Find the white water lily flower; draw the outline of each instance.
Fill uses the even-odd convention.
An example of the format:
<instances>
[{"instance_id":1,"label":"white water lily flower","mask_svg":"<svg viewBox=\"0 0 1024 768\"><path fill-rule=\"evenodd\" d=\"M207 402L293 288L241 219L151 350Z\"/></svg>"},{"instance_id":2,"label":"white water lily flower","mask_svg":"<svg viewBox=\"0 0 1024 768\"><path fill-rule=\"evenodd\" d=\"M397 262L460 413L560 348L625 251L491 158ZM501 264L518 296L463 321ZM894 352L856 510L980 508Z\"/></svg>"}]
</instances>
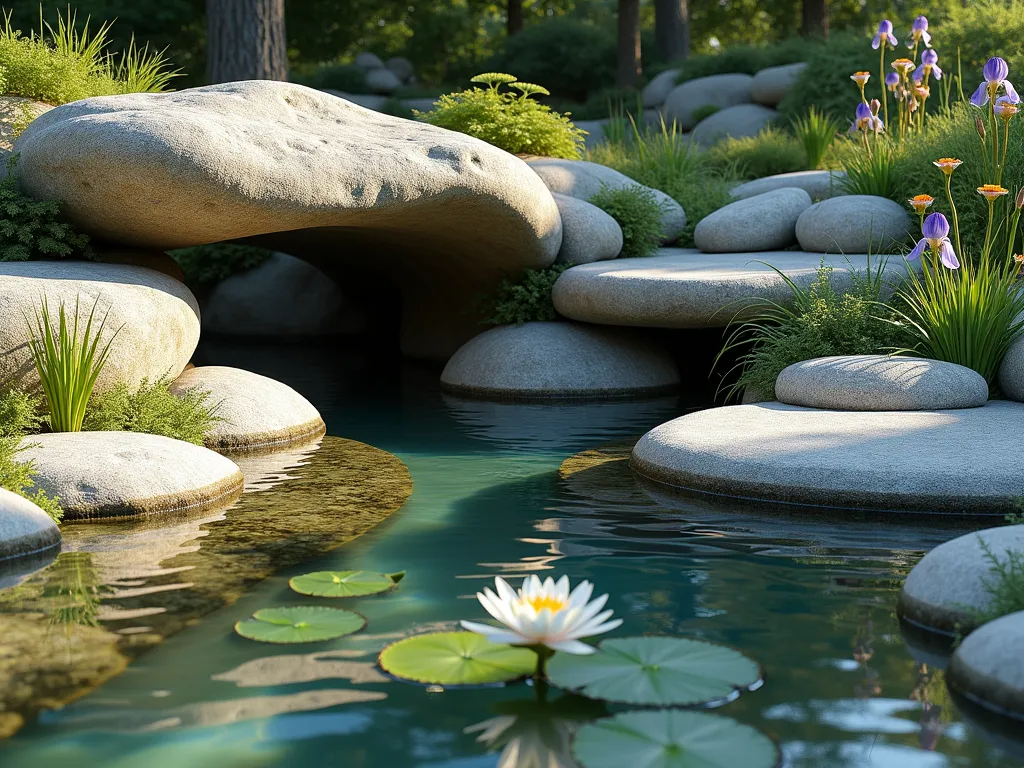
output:
<instances>
[{"instance_id":1,"label":"white water lily flower","mask_svg":"<svg viewBox=\"0 0 1024 768\"><path fill-rule=\"evenodd\" d=\"M488 613L505 626L499 627L467 621L460 622L465 629L484 635L494 643L515 645L544 646L552 650L581 655L594 653L596 649L579 639L610 631L621 625L622 619L608 620L613 610L601 611L608 599L607 593L591 601L594 585L584 580L570 594L568 577L564 576L556 582L550 577L543 582L535 575L529 575L518 592L500 577L495 578L497 594L488 588L477 594L477 598Z\"/></svg>"}]
</instances>

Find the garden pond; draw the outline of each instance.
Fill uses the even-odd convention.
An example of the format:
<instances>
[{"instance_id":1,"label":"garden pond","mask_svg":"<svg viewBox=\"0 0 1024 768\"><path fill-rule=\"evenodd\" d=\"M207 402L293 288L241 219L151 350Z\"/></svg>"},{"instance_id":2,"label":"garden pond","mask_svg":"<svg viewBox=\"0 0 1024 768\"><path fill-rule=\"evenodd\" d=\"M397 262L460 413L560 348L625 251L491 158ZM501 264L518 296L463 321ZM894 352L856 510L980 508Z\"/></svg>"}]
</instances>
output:
<instances>
[{"instance_id":1,"label":"garden pond","mask_svg":"<svg viewBox=\"0 0 1024 768\"><path fill-rule=\"evenodd\" d=\"M309 397L325 417L329 435L318 452L288 457L258 493L247 493L234 509L191 519L66 527L64 554L47 570L0 594L0 671L9 663L18 633L56 659L46 671L53 701L81 695L61 709L47 709L0 745L0 764L7 768L83 765L156 768L332 765L354 768L568 768L566 748L574 727L602 715L604 706L552 692L538 705L533 686L440 691L389 680L374 666L379 649L398 638L486 617L473 595L499 575L514 580L529 573L591 580L625 624L614 634L679 634L735 646L763 664L766 684L715 711L761 729L780 744L787 767L921 768L1022 766L967 723L945 689L941 671L912 658L895 617L896 596L905 574L925 551L965 530L956 520L898 517L882 521L845 513L749 510L738 503L687 500L640 486L628 468L628 448L641 433L699 404L678 398L592 404L504 404L453 399L438 391L436 370L309 347L205 344L204 363L240 366L282 380ZM342 601L368 619L367 629L348 638L306 645L269 645L237 637L232 626L262 607L331 602L292 593L287 578L313 570L407 571L396 592ZM38 697L39 681L32 675L20 679Z\"/></svg>"}]
</instances>

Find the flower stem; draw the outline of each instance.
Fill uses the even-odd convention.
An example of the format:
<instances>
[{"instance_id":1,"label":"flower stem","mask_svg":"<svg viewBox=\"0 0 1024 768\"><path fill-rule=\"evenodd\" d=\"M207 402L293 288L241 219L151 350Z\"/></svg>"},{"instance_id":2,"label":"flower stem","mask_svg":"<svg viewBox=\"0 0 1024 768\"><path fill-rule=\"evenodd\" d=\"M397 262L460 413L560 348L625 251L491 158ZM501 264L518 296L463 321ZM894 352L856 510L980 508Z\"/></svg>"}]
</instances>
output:
<instances>
[{"instance_id":1,"label":"flower stem","mask_svg":"<svg viewBox=\"0 0 1024 768\"><path fill-rule=\"evenodd\" d=\"M888 112L887 90L885 86L885 54L887 42L883 40L880 49L880 83L883 98L884 118L885 125L887 130L889 129Z\"/></svg>"},{"instance_id":2,"label":"flower stem","mask_svg":"<svg viewBox=\"0 0 1024 768\"><path fill-rule=\"evenodd\" d=\"M535 681L544 681L546 685L546 666L549 659L554 655L554 651L542 645L529 646L537 655L537 665L534 674Z\"/></svg>"},{"instance_id":3,"label":"flower stem","mask_svg":"<svg viewBox=\"0 0 1024 768\"><path fill-rule=\"evenodd\" d=\"M951 208L951 212L953 219L953 226L956 245L956 250L958 257L963 257L963 252L961 246L959 224L957 210L951 192L951 173L946 175L946 186L947 198Z\"/></svg>"}]
</instances>

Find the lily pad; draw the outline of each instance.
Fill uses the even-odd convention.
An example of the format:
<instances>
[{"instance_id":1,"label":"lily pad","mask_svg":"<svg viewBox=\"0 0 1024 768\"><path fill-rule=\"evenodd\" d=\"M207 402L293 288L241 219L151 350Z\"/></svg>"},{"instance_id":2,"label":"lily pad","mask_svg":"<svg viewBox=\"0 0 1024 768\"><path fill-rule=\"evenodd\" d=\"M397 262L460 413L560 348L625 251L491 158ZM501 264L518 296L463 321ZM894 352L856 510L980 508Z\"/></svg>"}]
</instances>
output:
<instances>
[{"instance_id":1,"label":"lily pad","mask_svg":"<svg viewBox=\"0 0 1024 768\"><path fill-rule=\"evenodd\" d=\"M404 577L405 573L386 574L368 571L318 571L294 577L288 581L291 589L298 593L311 596L341 598L372 595L390 590Z\"/></svg>"},{"instance_id":2,"label":"lily pad","mask_svg":"<svg viewBox=\"0 0 1024 768\"><path fill-rule=\"evenodd\" d=\"M573 756L582 768L694 768L776 768L781 762L780 750L772 740L756 729L726 717L700 712L672 710L628 712L583 726L577 733L573 745Z\"/></svg>"},{"instance_id":3,"label":"lily pad","mask_svg":"<svg viewBox=\"0 0 1024 768\"><path fill-rule=\"evenodd\" d=\"M303 643L330 640L351 634L363 628L367 624L363 616L348 610L316 606L295 606L291 607L260 609L254 613L252 618L235 623L235 631L241 636L256 641L274 643Z\"/></svg>"},{"instance_id":4,"label":"lily pad","mask_svg":"<svg viewBox=\"0 0 1024 768\"><path fill-rule=\"evenodd\" d=\"M448 686L469 686L502 683L522 678L534 672L537 664L537 654L529 649L493 643L482 635L470 632L442 632L415 636L397 642L387 647L380 653L378 663L384 671L397 678L422 684L432 684Z\"/></svg>"},{"instance_id":5,"label":"lily pad","mask_svg":"<svg viewBox=\"0 0 1024 768\"><path fill-rule=\"evenodd\" d=\"M691 639L653 636L608 639L602 642L597 653L584 656L556 654L548 664L547 675L550 683L560 688L579 692L588 697L618 703L659 706L688 706L724 703L733 699L743 690L751 690L762 683L762 673L759 665L741 653L728 647Z\"/></svg>"}]
</instances>

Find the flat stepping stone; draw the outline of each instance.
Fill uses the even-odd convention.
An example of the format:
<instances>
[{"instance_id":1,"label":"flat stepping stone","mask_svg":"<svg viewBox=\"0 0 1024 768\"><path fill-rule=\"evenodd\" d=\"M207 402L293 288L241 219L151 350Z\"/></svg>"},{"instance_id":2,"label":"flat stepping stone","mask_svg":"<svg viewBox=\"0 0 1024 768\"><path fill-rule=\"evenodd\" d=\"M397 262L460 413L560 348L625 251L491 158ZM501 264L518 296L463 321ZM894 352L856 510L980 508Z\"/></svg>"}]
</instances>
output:
<instances>
[{"instance_id":1,"label":"flat stepping stone","mask_svg":"<svg viewBox=\"0 0 1024 768\"><path fill-rule=\"evenodd\" d=\"M81 432L34 435L23 440L21 458L35 463L35 484L49 495L57 497L67 520L119 517L134 517L187 510L201 510L230 504L242 491L243 477L237 466L227 458L203 447L161 436L127 432Z\"/></svg>"},{"instance_id":2,"label":"flat stepping stone","mask_svg":"<svg viewBox=\"0 0 1024 768\"><path fill-rule=\"evenodd\" d=\"M791 301L792 292L784 279L766 264L774 265L799 286L806 287L815 281L824 254L789 251L704 254L692 249L662 248L655 257L623 259L577 266L568 270L556 281L552 294L558 313L575 320L610 325L673 328L725 327L735 317L748 317L753 313L750 308L766 300L784 303ZM851 286L850 269L864 271L869 261L874 269L879 259L863 255L824 255L825 263L833 267L832 284L841 291ZM885 270L890 279L906 274L902 259L890 259Z\"/></svg>"},{"instance_id":3,"label":"flat stepping stone","mask_svg":"<svg viewBox=\"0 0 1024 768\"><path fill-rule=\"evenodd\" d=\"M997 619L970 633L954 652L946 673L946 680L951 690L992 713L1011 717L1018 721L1016 725L1019 737L1020 720L1024 718L1024 656L1020 653L1024 642L1024 612L1017 612Z\"/></svg>"},{"instance_id":4,"label":"flat stepping stone","mask_svg":"<svg viewBox=\"0 0 1024 768\"><path fill-rule=\"evenodd\" d=\"M731 195L739 200L782 188L793 187L804 189L814 201L818 201L845 194L841 182L847 177L844 171L817 170L813 171L800 171L774 175L739 184L731 190Z\"/></svg>"},{"instance_id":5,"label":"flat stepping stone","mask_svg":"<svg viewBox=\"0 0 1024 768\"><path fill-rule=\"evenodd\" d=\"M459 349L447 364L441 376L442 389L450 393L487 399L595 399L658 394L675 390L680 382L678 370L671 356L657 344L632 332L553 321L501 326L484 332Z\"/></svg>"},{"instance_id":6,"label":"flat stepping stone","mask_svg":"<svg viewBox=\"0 0 1024 768\"><path fill-rule=\"evenodd\" d=\"M298 443L305 443L325 433L326 427L317 409L304 397L290 387L273 379L240 369L222 366L205 366L187 370L171 384L170 390L176 394L193 389L199 389L210 393L207 403L216 406L217 421L206 436L205 446L219 452L244 452L273 450Z\"/></svg>"},{"instance_id":7,"label":"flat stepping stone","mask_svg":"<svg viewBox=\"0 0 1024 768\"><path fill-rule=\"evenodd\" d=\"M978 626L980 617L990 610L992 595L985 585L992 583L996 574L986 548L998 561L1004 561L1008 550L1024 551L1024 524L992 528L970 533L944 543L928 552L914 567L906 579L899 597L897 612L901 619L917 628L951 637L968 633Z\"/></svg>"},{"instance_id":8,"label":"flat stepping stone","mask_svg":"<svg viewBox=\"0 0 1024 768\"><path fill-rule=\"evenodd\" d=\"M793 364L782 371L775 382L775 397L782 403L813 408L852 411L915 411L982 407L988 400L989 387L984 377L972 369L953 363L920 358L878 355L824 357Z\"/></svg>"},{"instance_id":9,"label":"flat stepping stone","mask_svg":"<svg viewBox=\"0 0 1024 768\"><path fill-rule=\"evenodd\" d=\"M60 547L61 536L58 526L48 514L32 502L13 492L0 488L0 561L30 556Z\"/></svg>"},{"instance_id":10,"label":"flat stepping stone","mask_svg":"<svg viewBox=\"0 0 1024 768\"><path fill-rule=\"evenodd\" d=\"M712 408L675 419L648 432L633 449L632 466L643 477L681 489L765 501L830 507L1001 515L1018 509L1019 498L1024 496L1024 458L1019 449L1020 434L1024 433L1024 404L994 400L980 408L939 411L872 412L819 410L775 403Z\"/></svg>"}]
</instances>

